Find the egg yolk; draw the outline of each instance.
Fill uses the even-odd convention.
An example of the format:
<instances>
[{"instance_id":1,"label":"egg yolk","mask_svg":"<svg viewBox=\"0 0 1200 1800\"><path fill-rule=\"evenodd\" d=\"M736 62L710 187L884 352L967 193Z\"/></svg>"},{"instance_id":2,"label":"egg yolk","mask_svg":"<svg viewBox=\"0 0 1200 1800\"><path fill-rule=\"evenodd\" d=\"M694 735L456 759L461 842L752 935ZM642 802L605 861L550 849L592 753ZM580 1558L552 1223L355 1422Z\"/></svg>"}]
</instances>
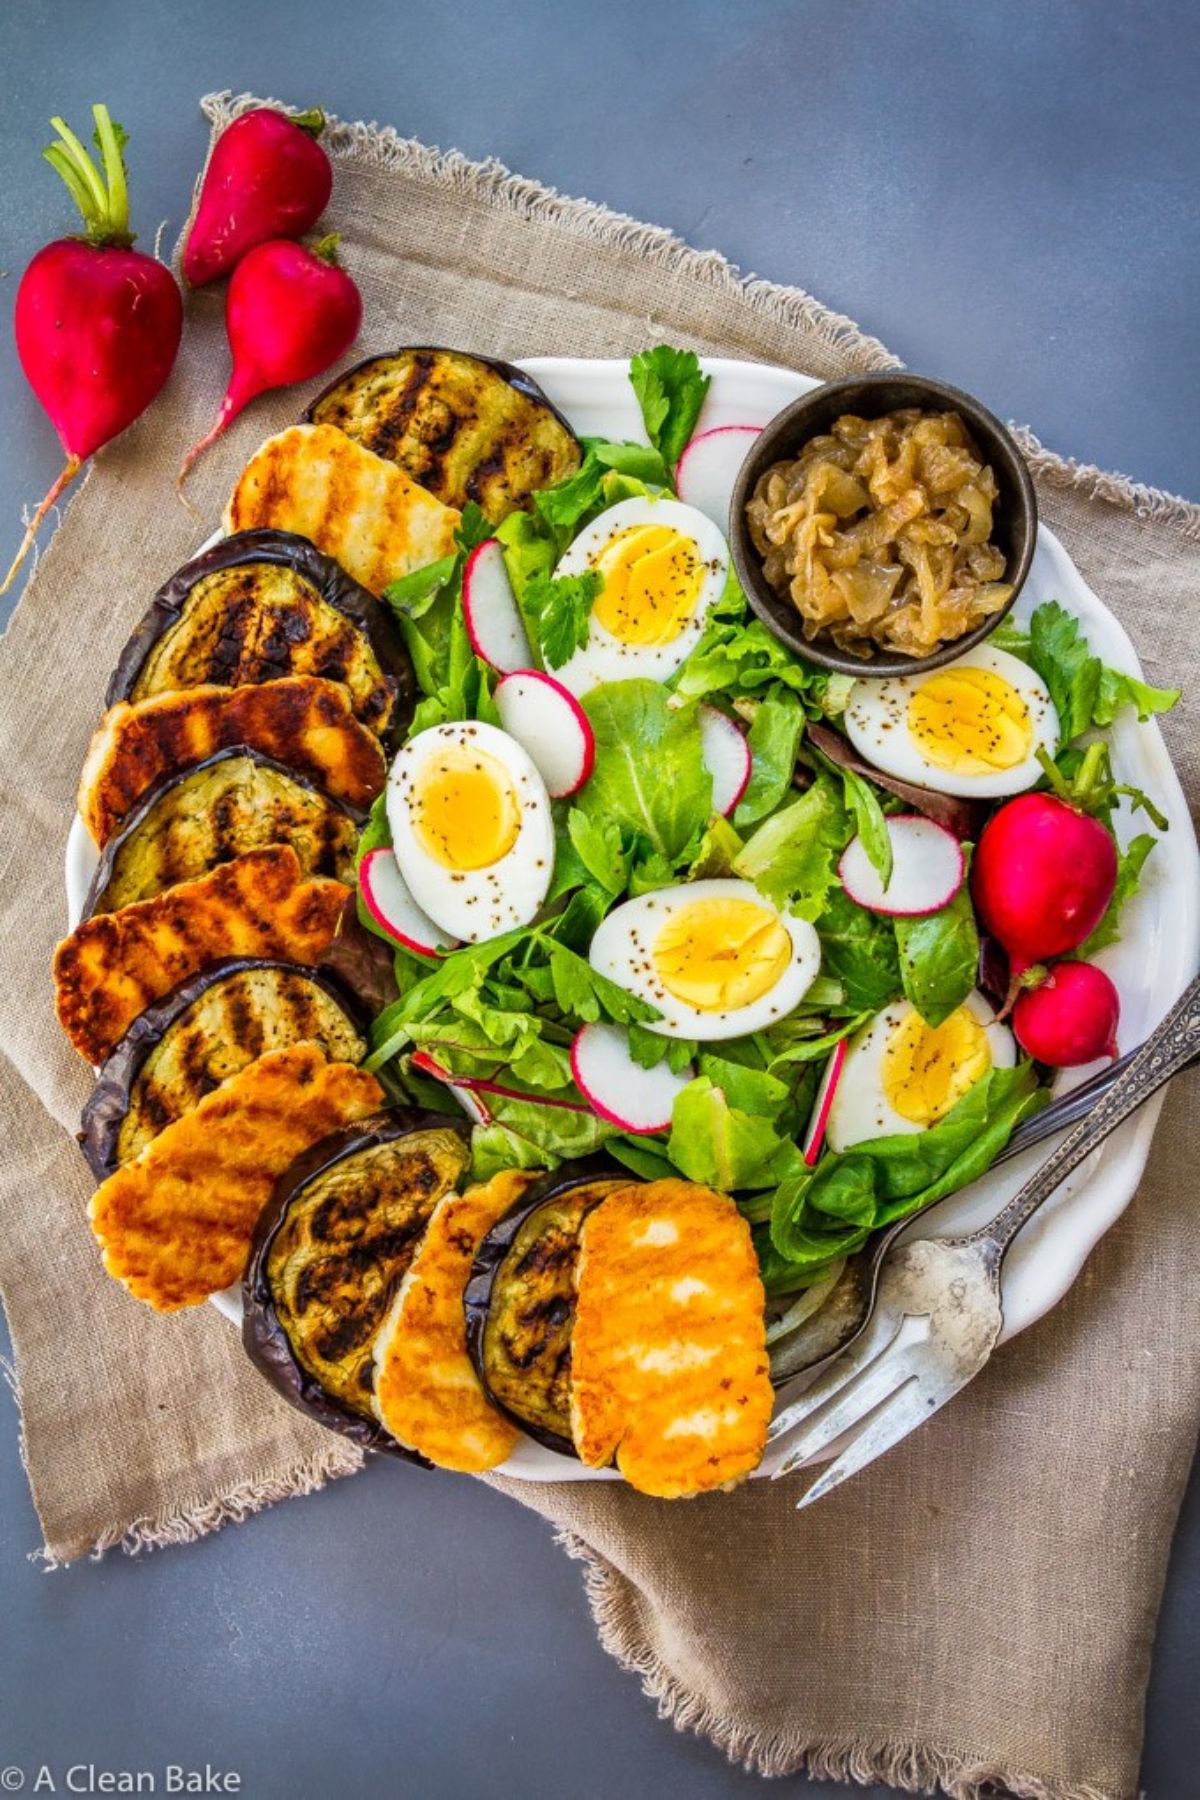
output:
<instances>
[{"instance_id":1,"label":"egg yolk","mask_svg":"<svg viewBox=\"0 0 1200 1800\"><path fill-rule=\"evenodd\" d=\"M913 694L907 708L907 728L925 760L936 767L961 774L982 776L1016 767L1031 753L1033 735L1028 709L1018 690L992 670L966 666L936 673L923 681Z\"/></svg>"},{"instance_id":2,"label":"egg yolk","mask_svg":"<svg viewBox=\"0 0 1200 1800\"><path fill-rule=\"evenodd\" d=\"M520 828L520 804L511 776L500 761L488 753L462 745L447 745L431 755L421 768L414 785L412 818L415 835L427 854L440 865L455 872L477 870L494 864L512 848Z\"/></svg>"},{"instance_id":3,"label":"egg yolk","mask_svg":"<svg viewBox=\"0 0 1200 1800\"><path fill-rule=\"evenodd\" d=\"M604 585L592 612L604 629L624 644L646 646L665 644L674 640L694 613L703 583L704 567L695 541L665 524L641 523L616 532L592 560L592 566L602 574Z\"/></svg>"},{"instance_id":4,"label":"egg yolk","mask_svg":"<svg viewBox=\"0 0 1200 1800\"><path fill-rule=\"evenodd\" d=\"M882 1063L882 1086L889 1104L901 1117L922 1127L934 1124L948 1112L991 1067L991 1052L984 1027L966 1007L960 1007L937 1027L929 1026L915 1009L909 1011L887 1040Z\"/></svg>"},{"instance_id":5,"label":"egg yolk","mask_svg":"<svg viewBox=\"0 0 1200 1800\"><path fill-rule=\"evenodd\" d=\"M652 960L660 982L673 997L703 1013L729 1011L754 1003L776 983L791 961L791 939L774 912L746 900L707 899L682 906L665 921L653 945Z\"/></svg>"}]
</instances>

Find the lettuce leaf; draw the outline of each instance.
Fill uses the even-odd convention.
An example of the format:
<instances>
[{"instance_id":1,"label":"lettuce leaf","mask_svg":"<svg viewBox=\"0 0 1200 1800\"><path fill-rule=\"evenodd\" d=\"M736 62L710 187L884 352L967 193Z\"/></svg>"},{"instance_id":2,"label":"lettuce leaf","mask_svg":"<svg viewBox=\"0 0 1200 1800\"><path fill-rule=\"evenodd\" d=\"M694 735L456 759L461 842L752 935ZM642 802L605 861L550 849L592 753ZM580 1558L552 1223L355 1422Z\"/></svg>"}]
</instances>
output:
<instances>
[{"instance_id":1,"label":"lettuce leaf","mask_svg":"<svg viewBox=\"0 0 1200 1800\"><path fill-rule=\"evenodd\" d=\"M902 984L895 933L890 922L853 903L839 884L830 889L816 923L822 946L822 972L840 983L846 1005L856 1012L874 1013L900 995Z\"/></svg>"},{"instance_id":2,"label":"lettuce leaf","mask_svg":"<svg viewBox=\"0 0 1200 1800\"><path fill-rule=\"evenodd\" d=\"M761 821L783 801L791 786L805 714L795 693L781 684L774 684L756 707L747 737L752 760L750 780L734 814L734 824L740 832Z\"/></svg>"},{"instance_id":3,"label":"lettuce leaf","mask_svg":"<svg viewBox=\"0 0 1200 1800\"><path fill-rule=\"evenodd\" d=\"M976 985L979 961L979 940L968 886L965 880L953 898L937 912L918 917L893 919L899 958L900 974L905 995L930 1026L937 1027L957 1009Z\"/></svg>"},{"instance_id":4,"label":"lettuce leaf","mask_svg":"<svg viewBox=\"0 0 1200 1800\"><path fill-rule=\"evenodd\" d=\"M655 681L641 679L601 685L586 695L583 702L596 738L594 769L575 809L598 830L610 824L645 842L647 848L673 865L701 838L711 811L712 781L703 763L695 707L671 708L664 688Z\"/></svg>"},{"instance_id":5,"label":"lettuce leaf","mask_svg":"<svg viewBox=\"0 0 1200 1800\"><path fill-rule=\"evenodd\" d=\"M779 907L811 921L819 919L831 892L838 883L836 864L849 836L848 820L837 788L829 776L821 773L804 794L767 818L753 833L734 860L734 872L751 881Z\"/></svg>"},{"instance_id":6,"label":"lettuce leaf","mask_svg":"<svg viewBox=\"0 0 1200 1800\"><path fill-rule=\"evenodd\" d=\"M804 1163L795 1142L780 1131L776 1120L732 1103L725 1088L707 1075L698 1075L676 1098L667 1152L669 1159L687 1178L726 1191L774 1186Z\"/></svg>"},{"instance_id":7,"label":"lettuce leaf","mask_svg":"<svg viewBox=\"0 0 1200 1800\"><path fill-rule=\"evenodd\" d=\"M940 1122L922 1131L868 1140L841 1153L827 1153L813 1169L794 1170L779 1186L772 1205L770 1239L779 1256L809 1272L847 1251L847 1233L868 1233L914 1213L977 1179L992 1163L1019 1122L1048 1103L1049 1093L1038 1085L1033 1064L1024 1061L1011 1069L992 1068Z\"/></svg>"}]
</instances>

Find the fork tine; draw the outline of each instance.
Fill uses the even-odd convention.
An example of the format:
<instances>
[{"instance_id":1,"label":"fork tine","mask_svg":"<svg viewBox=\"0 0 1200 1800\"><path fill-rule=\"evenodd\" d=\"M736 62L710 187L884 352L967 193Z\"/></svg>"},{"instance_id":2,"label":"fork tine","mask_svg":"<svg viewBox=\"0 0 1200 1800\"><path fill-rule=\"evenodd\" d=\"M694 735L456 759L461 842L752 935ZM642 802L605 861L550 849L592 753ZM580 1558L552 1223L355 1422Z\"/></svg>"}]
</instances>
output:
<instances>
[{"instance_id":1,"label":"fork tine","mask_svg":"<svg viewBox=\"0 0 1200 1800\"><path fill-rule=\"evenodd\" d=\"M912 1376L876 1410L852 1442L823 1472L797 1503L797 1510L803 1509L826 1495L848 1478L882 1455L923 1422L935 1408L922 1399L916 1376Z\"/></svg>"},{"instance_id":2,"label":"fork tine","mask_svg":"<svg viewBox=\"0 0 1200 1800\"><path fill-rule=\"evenodd\" d=\"M773 1443L809 1418L838 1395L867 1369L895 1346L905 1323L905 1318L889 1311L879 1311L860 1342L835 1359L799 1397L784 1408L772 1421L768 1430L767 1442Z\"/></svg>"},{"instance_id":3,"label":"fork tine","mask_svg":"<svg viewBox=\"0 0 1200 1800\"><path fill-rule=\"evenodd\" d=\"M912 1345L926 1343L929 1333L929 1317L905 1316L887 1351L843 1385L836 1395L809 1412L805 1422L806 1428L773 1475L774 1480L786 1475L833 1444L846 1432L868 1419L887 1398L911 1377L911 1359L903 1353Z\"/></svg>"}]
</instances>

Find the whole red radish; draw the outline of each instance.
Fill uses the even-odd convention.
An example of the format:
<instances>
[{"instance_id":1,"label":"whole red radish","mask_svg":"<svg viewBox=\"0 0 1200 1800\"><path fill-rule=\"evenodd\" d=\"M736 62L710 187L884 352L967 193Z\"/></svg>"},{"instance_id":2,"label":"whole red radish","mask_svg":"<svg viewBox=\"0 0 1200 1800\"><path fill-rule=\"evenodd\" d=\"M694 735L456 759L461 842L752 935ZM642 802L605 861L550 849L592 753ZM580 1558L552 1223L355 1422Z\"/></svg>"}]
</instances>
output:
<instances>
[{"instance_id":1,"label":"whole red radish","mask_svg":"<svg viewBox=\"0 0 1200 1800\"><path fill-rule=\"evenodd\" d=\"M239 262L231 279L226 302L226 328L233 361L231 377L213 429L186 455L178 480L180 486L195 459L224 432L249 401L267 390L312 379L336 361L354 341L361 323L362 299L354 282L336 261L336 236L328 237L310 249L286 239L258 245Z\"/></svg>"},{"instance_id":2,"label":"whole red radish","mask_svg":"<svg viewBox=\"0 0 1200 1800\"><path fill-rule=\"evenodd\" d=\"M1117 875L1117 853L1112 835L1097 821L1050 794L1030 793L1011 799L996 812L980 836L971 870L971 886L976 908L985 927L1006 950L1014 979L1039 962L1062 956L1078 946L1098 924L1113 893Z\"/></svg>"},{"instance_id":3,"label":"whole red radish","mask_svg":"<svg viewBox=\"0 0 1200 1800\"><path fill-rule=\"evenodd\" d=\"M251 248L277 238L298 239L313 227L328 203L332 187L332 170L328 156L316 140L325 123L319 109L291 116L262 106L241 115L224 130L214 147L205 172L182 259L184 277L192 287L206 284L229 272Z\"/></svg>"},{"instance_id":4,"label":"whole red radish","mask_svg":"<svg viewBox=\"0 0 1200 1800\"><path fill-rule=\"evenodd\" d=\"M1104 972L1090 963L1071 960L1056 963L1042 983L1019 994L1012 1012L1012 1028L1019 1043L1034 1059L1055 1067L1075 1067L1117 1053L1116 1039L1121 1007L1115 986Z\"/></svg>"},{"instance_id":5,"label":"whole red radish","mask_svg":"<svg viewBox=\"0 0 1200 1800\"><path fill-rule=\"evenodd\" d=\"M60 139L43 153L63 179L82 214L86 236L58 239L38 251L23 274L15 301L15 337L22 368L67 452L67 463L36 511L0 592L8 590L33 542L41 522L88 457L132 423L158 394L173 366L182 333L181 293L171 272L157 260L133 249L122 147L125 136L101 104L92 108L104 173L60 117L51 121Z\"/></svg>"}]
</instances>

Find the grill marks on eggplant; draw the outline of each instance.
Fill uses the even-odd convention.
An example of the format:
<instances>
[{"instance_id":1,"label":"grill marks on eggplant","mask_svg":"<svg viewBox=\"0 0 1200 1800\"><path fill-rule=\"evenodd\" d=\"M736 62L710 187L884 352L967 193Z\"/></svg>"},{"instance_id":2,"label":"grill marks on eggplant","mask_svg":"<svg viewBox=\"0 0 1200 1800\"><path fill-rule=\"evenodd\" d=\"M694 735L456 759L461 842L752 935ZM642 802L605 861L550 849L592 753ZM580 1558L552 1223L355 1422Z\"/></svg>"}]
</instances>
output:
<instances>
[{"instance_id":1,"label":"grill marks on eggplant","mask_svg":"<svg viewBox=\"0 0 1200 1800\"><path fill-rule=\"evenodd\" d=\"M194 583L175 621L154 643L126 697L135 702L162 693L205 685L233 687L256 685L294 675L317 676L346 685L356 717L381 737L390 730L396 709L396 680L385 673L364 631L324 598L315 584L289 566L264 562L247 562L215 570Z\"/></svg>"},{"instance_id":2,"label":"grill marks on eggplant","mask_svg":"<svg viewBox=\"0 0 1200 1800\"><path fill-rule=\"evenodd\" d=\"M287 1176L279 1187L280 1220L261 1263L261 1279L296 1363L336 1402L364 1418L373 1419L373 1344L438 1201L457 1184L469 1156L462 1132L436 1124L426 1129L409 1129L381 1141L353 1142L342 1155L289 1184Z\"/></svg>"},{"instance_id":3,"label":"grill marks on eggplant","mask_svg":"<svg viewBox=\"0 0 1200 1800\"><path fill-rule=\"evenodd\" d=\"M276 844L290 844L306 876L325 876L351 885L360 816L280 764L236 746L150 789L105 848L85 906L85 917L114 910L153 897L179 882L193 880L247 852Z\"/></svg>"},{"instance_id":4,"label":"grill marks on eggplant","mask_svg":"<svg viewBox=\"0 0 1200 1800\"><path fill-rule=\"evenodd\" d=\"M212 965L139 1016L106 1061L84 1111L81 1139L89 1162L100 1179L137 1156L166 1127L189 1112L210 1092L264 1054L300 1043L315 1044L331 1062L359 1063L367 1051L363 1023L351 998L327 975L289 963L265 961L227 961Z\"/></svg>"},{"instance_id":5,"label":"grill marks on eggplant","mask_svg":"<svg viewBox=\"0 0 1200 1800\"><path fill-rule=\"evenodd\" d=\"M582 1179L541 1199L547 1183L540 1183L516 1210L521 1216L514 1230L510 1217L484 1242L468 1292L468 1311L475 1314L471 1352L490 1398L543 1444L572 1455L569 1408L571 1339L575 1308L575 1275L579 1252L579 1232L589 1211L629 1177L607 1176Z\"/></svg>"},{"instance_id":6,"label":"grill marks on eggplant","mask_svg":"<svg viewBox=\"0 0 1200 1800\"><path fill-rule=\"evenodd\" d=\"M312 405L307 416L314 422L333 425L380 456L396 464L444 503L459 509L474 500L493 524L527 504L534 490L555 484L579 468L580 447L569 427L529 376L507 364L435 348L416 348L370 359L337 379Z\"/></svg>"}]
</instances>

